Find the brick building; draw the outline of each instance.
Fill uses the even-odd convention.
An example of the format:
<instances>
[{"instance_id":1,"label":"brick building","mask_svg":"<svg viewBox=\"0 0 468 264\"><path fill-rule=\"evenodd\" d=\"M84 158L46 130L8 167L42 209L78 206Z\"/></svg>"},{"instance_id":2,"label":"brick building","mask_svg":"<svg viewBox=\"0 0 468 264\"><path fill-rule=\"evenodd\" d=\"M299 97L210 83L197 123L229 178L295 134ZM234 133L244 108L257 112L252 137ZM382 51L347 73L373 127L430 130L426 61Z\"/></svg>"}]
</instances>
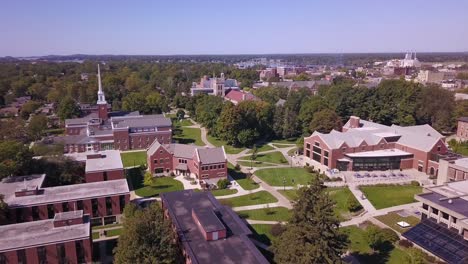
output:
<instances>
[{"instance_id":1,"label":"brick building","mask_svg":"<svg viewBox=\"0 0 468 264\"><path fill-rule=\"evenodd\" d=\"M177 175L193 175L196 179L204 181L211 184L216 184L217 180L227 177L227 160L224 147L212 148L196 147L198 146L179 144L169 144L161 145L158 141L154 141L147 151L147 162L149 171L157 175L167 174L173 172Z\"/></svg>"},{"instance_id":2,"label":"brick building","mask_svg":"<svg viewBox=\"0 0 468 264\"><path fill-rule=\"evenodd\" d=\"M92 263L92 250L91 229L89 216L83 214L83 210L69 212L58 213L51 219L8 225L0 226L0 263L10 264L23 263Z\"/></svg>"},{"instance_id":3,"label":"brick building","mask_svg":"<svg viewBox=\"0 0 468 264\"><path fill-rule=\"evenodd\" d=\"M468 158L462 158L459 156L455 156L451 158L446 158L439 160L439 173L437 179L437 184L440 185L450 182L468 180Z\"/></svg>"},{"instance_id":4,"label":"brick building","mask_svg":"<svg viewBox=\"0 0 468 264\"><path fill-rule=\"evenodd\" d=\"M425 188L424 194L415 195L415 199L423 204L420 206L421 218L421 222L402 235L417 245L434 255L448 263L467 263L468 259L468 181L464 180Z\"/></svg>"},{"instance_id":5,"label":"brick building","mask_svg":"<svg viewBox=\"0 0 468 264\"><path fill-rule=\"evenodd\" d=\"M468 117L462 117L458 119L457 128L457 137L461 140L463 141L468 140Z\"/></svg>"},{"instance_id":6,"label":"brick building","mask_svg":"<svg viewBox=\"0 0 468 264\"><path fill-rule=\"evenodd\" d=\"M85 112L90 114L83 117L65 120L65 130L66 136L56 138L56 141L64 144L64 152L67 153L115 149L122 150L145 149L156 139L165 144L171 143L172 139L172 124L170 119L160 115L140 115L139 112L113 112L109 113L109 104L107 104L104 93L102 89L99 65L98 66L98 84L99 84L97 104L93 107L87 107Z\"/></svg>"},{"instance_id":7,"label":"brick building","mask_svg":"<svg viewBox=\"0 0 468 264\"><path fill-rule=\"evenodd\" d=\"M172 192L161 194L161 199L166 218L171 222L174 233L180 243L183 255L186 263L196 264L201 263L246 263L252 264L261 263L267 264L268 262L247 236L252 234L247 226L232 209L219 203L210 192L195 192L191 190Z\"/></svg>"},{"instance_id":8,"label":"brick building","mask_svg":"<svg viewBox=\"0 0 468 264\"><path fill-rule=\"evenodd\" d=\"M114 180L124 179L124 169L123 164L121 158L120 152L116 150L106 150L106 151L79 153L75 153L65 154L66 156L76 160L80 162L85 163L85 182L92 182Z\"/></svg>"},{"instance_id":9,"label":"brick building","mask_svg":"<svg viewBox=\"0 0 468 264\"><path fill-rule=\"evenodd\" d=\"M315 131L312 135L304 139L304 153L306 162L310 164L317 162L331 169L361 171L400 169L408 169L413 168L431 175L438 175L439 159L449 153L444 141L444 137L429 125L412 126L404 127L395 125L387 126L363 120L353 115L343 127L343 132L333 130L327 134Z\"/></svg>"},{"instance_id":10,"label":"brick building","mask_svg":"<svg viewBox=\"0 0 468 264\"><path fill-rule=\"evenodd\" d=\"M118 221L123 211L124 206L129 202L130 197L129 190L126 179L115 180L51 187L41 187L44 181L45 175L32 175L28 176L23 176L4 178L0 184L0 194L5 195L5 201L8 205L9 211L9 219L11 223L16 223L52 219L56 213L68 212L78 210L83 210L85 214L90 215L91 223L95 225L110 224Z\"/></svg>"}]
</instances>

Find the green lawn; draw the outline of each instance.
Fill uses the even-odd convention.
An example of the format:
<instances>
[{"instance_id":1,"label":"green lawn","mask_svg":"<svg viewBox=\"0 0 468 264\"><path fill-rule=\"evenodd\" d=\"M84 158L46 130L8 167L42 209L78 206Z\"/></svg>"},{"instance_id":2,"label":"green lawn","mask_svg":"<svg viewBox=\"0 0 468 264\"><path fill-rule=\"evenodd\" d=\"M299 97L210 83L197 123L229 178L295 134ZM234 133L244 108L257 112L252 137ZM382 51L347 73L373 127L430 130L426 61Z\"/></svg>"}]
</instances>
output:
<instances>
[{"instance_id":1,"label":"green lawn","mask_svg":"<svg viewBox=\"0 0 468 264\"><path fill-rule=\"evenodd\" d=\"M289 144L288 144L273 144L274 147L279 148L288 148L293 146Z\"/></svg>"},{"instance_id":2,"label":"green lawn","mask_svg":"<svg viewBox=\"0 0 468 264\"><path fill-rule=\"evenodd\" d=\"M219 189L217 190L212 190L211 193L215 196L222 196L227 195L234 194L238 192L237 189Z\"/></svg>"},{"instance_id":3,"label":"green lawn","mask_svg":"<svg viewBox=\"0 0 468 264\"><path fill-rule=\"evenodd\" d=\"M124 167L129 167L142 165L146 165L147 161L147 155L146 151L140 151L136 152L123 152L121 153L121 157L123 164Z\"/></svg>"},{"instance_id":4,"label":"green lawn","mask_svg":"<svg viewBox=\"0 0 468 264\"><path fill-rule=\"evenodd\" d=\"M242 166L251 168L249 167L253 166L251 167L268 167L275 166L277 165L262 163L264 162L256 161L251 162L249 161L238 161L237 163Z\"/></svg>"},{"instance_id":5,"label":"green lawn","mask_svg":"<svg viewBox=\"0 0 468 264\"><path fill-rule=\"evenodd\" d=\"M418 186L406 185L396 185L392 186L361 186L360 189L362 190L366 197L373 205L376 209L380 209L399 205L404 204L415 202L414 195L422 192L422 187Z\"/></svg>"},{"instance_id":6,"label":"green lawn","mask_svg":"<svg viewBox=\"0 0 468 264\"><path fill-rule=\"evenodd\" d=\"M174 130L178 130L174 134L173 138L177 143L184 144L192 144L192 143L198 146L203 146L205 145L201 139L201 130L198 128L178 127Z\"/></svg>"},{"instance_id":7,"label":"green lawn","mask_svg":"<svg viewBox=\"0 0 468 264\"><path fill-rule=\"evenodd\" d=\"M259 188L259 185L255 182L252 179L248 178L246 174L240 171L236 171L231 163L228 163L228 172L229 174L243 189L247 190L251 190Z\"/></svg>"},{"instance_id":8,"label":"green lawn","mask_svg":"<svg viewBox=\"0 0 468 264\"><path fill-rule=\"evenodd\" d=\"M352 217L352 213L348 210L347 204L349 198L358 202L354 196L349 189L350 188L344 187L338 187L336 188L326 188L325 191L328 192L329 196L336 202L336 206L334 207L334 211L338 218L343 221L346 220L350 219Z\"/></svg>"},{"instance_id":9,"label":"green lawn","mask_svg":"<svg viewBox=\"0 0 468 264\"><path fill-rule=\"evenodd\" d=\"M286 144L296 145L296 143L297 139L295 138L290 138L292 139L287 139L275 140L271 141L271 143Z\"/></svg>"},{"instance_id":10,"label":"green lawn","mask_svg":"<svg viewBox=\"0 0 468 264\"><path fill-rule=\"evenodd\" d=\"M120 226L122 226L122 224L108 224L110 225L96 226L92 227L92 230L98 230L108 228Z\"/></svg>"},{"instance_id":11,"label":"green lawn","mask_svg":"<svg viewBox=\"0 0 468 264\"><path fill-rule=\"evenodd\" d=\"M267 151L275 149L274 148L267 144L263 144L265 145L257 146L257 153L260 152ZM247 154L249 154L253 153L253 150L252 149L248 151Z\"/></svg>"},{"instance_id":12,"label":"green lawn","mask_svg":"<svg viewBox=\"0 0 468 264\"><path fill-rule=\"evenodd\" d=\"M285 180L285 186L295 186L298 184L303 185L307 185L315 174L308 173L304 168L295 168L278 168L262 169L255 172L256 177L257 176L267 183L272 186L283 186L283 177Z\"/></svg>"},{"instance_id":13,"label":"green lawn","mask_svg":"<svg viewBox=\"0 0 468 264\"><path fill-rule=\"evenodd\" d=\"M227 154L236 154L244 150L246 148L240 148L229 145L224 141L216 138L210 135L207 135L207 140L212 144L217 147L225 146L224 147Z\"/></svg>"},{"instance_id":14,"label":"green lawn","mask_svg":"<svg viewBox=\"0 0 468 264\"><path fill-rule=\"evenodd\" d=\"M271 233L271 226L273 225L263 224L252 224L248 226L251 229L253 238L260 242L261 242L269 246L271 245L272 238L273 239L274 239L273 235Z\"/></svg>"},{"instance_id":15,"label":"green lawn","mask_svg":"<svg viewBox=\"0 0 468 264\"><path fill-rule=\"evenodd\" d=\"M367 264L395 264L406 263L405 260L407 253L399 248L395 247L391 245L385 250L378 252L373 253L366 240L365 234L365 230L362 229L356 226L349 226L340 228L344 233L348 234L350 242L349 249L353 254L359 261L360 263Z\"/></svg>"},{"instance_id":16,"label":"green lawn","mask_svg":"<svg viewBox=\"0 0 468 264\"><path fill-rule=\"evenodd\" d=\"M160 177L155 179L155 183L151 185L146 185L142 187L135 190L135 192L138 196L145 197L150 197L157 196L161 193L182 190L184 189L183 185L181 182L170 177Z\"/></svg>"},{"instance_id":17,"label":"green lawn","mask_svg":"<svg viewBox=\"0 0 468 264\"><path fill-rule=\"evenodd\" d=\"M407 231L412 227L419 223L420 219L416 217L412 216L405 217L399 216L397 212L392 212L385 215L374 217L389 227L400 233L403 233ZM404 221L411 225L410 227L406 228L401 228L398 224L397 226L397 222Z\"/></svg>"},{"instance_id":18,"label":"green lawn","mask_svg":"<svg viewBox=\"0 0 468 264\"><path fill-rule=\"evenodd\" d=\"M357 200L347 187L335 187L333 188L326 188L325 191L329 193L330 198L334 200L336 204L334 211L337 217L342 221L350 219L354 215L347 209L347 203L348 199L352 199ZM297 197L297 190L279 190L280 193L290 200L295 200Z\"/></svg>"},{"instance_id":19,"label":"green lawn","mask_svg":"<svg viewBox=\"0 0 468 264\"><path fill-rule=\"evenodd\" d=\"M281 152L277 151L273 152L272 152L264 154L257 154L257 157L255 161L267 162L271 163L280 164L288 164L288 162ZM248 156L243 156L238 159L242 160L250 160L250 155Z\"/></svg>"},{"instance_id":20,"label":"green lawn","mask_svg":"<svg viewBox=\"0 0 468 264\"><path fill-rule=\"evenodd\" d=\"M179 120L174 119L173 122L173 124L181 126L190 126L195 125L188 119L183 119L179 121Z\"/></svg>"},{"instance_id":21,"label":"green lawn","mask_svg":"<svg viewBox=\"0 0 468 264\"><path fill-rule=\"evenodd\" d=\"M244 218L254 220L277 221L282 221L284 222L289 220L291 216L291 214L290 210L284 207L273 207L269 208L265 208L252 210L239 211L237 212L241 218Z\"/></svg>"},{"instance_id":22,"label":"green lawn","mask_svg":"<svg viewBox=\"0 0 468 264\"><path fill-rule=\"evenodd\" d=\"M121 235L121 234L123 230L123 228L119 228L121 229L117 229L107 230L106 232L106 236L108 237L117 236Z\"/></svg>"},{"instance_id":23,"label":"green lawn","mask_svg":"<svg viewBox=\"0 0 468 264\"><path fill-rule=\"evenodd\" d=\"M99 239L100 235L99 237L99 232L93 232L92 235L92 239L94 240Z\"/></svg>"},{"instance_id":24,"label":"green lawn","mask_svg":"<svg viewBox=\"0 0 468 264\"><path fill-rule=\"evenodd\" d=\"M234 207L262 204L272 203L276 203L278 200L272 195L269 192L265 191L260 191L253 193L249 194L235 197L226 199L220 199L220 202L227 205Z\"/></svg>"},{"instance_id":25,"label":"green lawn","mask_svg":"<svg viewBox=\"0 0 468 264\"><path fill-rule=\"evenodd\" d=\"M293 156L294 154L297 150L297 148L294 148L292 149L287 152L289 156Z\"/></svg>"}]
</instances>

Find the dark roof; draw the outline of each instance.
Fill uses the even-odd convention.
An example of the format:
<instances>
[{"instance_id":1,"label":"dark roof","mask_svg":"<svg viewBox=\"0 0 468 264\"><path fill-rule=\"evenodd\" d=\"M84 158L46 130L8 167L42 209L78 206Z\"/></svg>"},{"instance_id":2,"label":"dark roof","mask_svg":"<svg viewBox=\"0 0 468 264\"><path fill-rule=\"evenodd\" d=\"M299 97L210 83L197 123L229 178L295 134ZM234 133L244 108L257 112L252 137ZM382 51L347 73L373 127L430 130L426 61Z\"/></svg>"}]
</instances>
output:
<instances>
[{"instance_id":1,"label":"dark roof","mask_svg":"<svg viewBox=\"0 0 468 264\"><path fill-rule=\"evenodd\" d=\"M468 117L461 117L457 119L459 120L457 121L468 122Z\"/></svg>"},{"instance_id":2,"label":"dark roof","mask_svg":"<svg viewBox=\"0 0 468 264\"><path fill-rule=\"evenodd\" d=\"M200 223L200 224L205 231L206 232L212 232L216 231L225 230L226 229L213 210L209 209L195 208L193 208L193 210Z\"/></svg>"},{"instance_id":3,"label":"dark roof","mask_svg":"<svg viewBox=\"0 0 468 264\"><path fill-rule=\"evenodd\" d=\"M462 198L453 198L449 199L445 196L435 192L430 192L432 193L426 193L417 195L420 197L428 200L432 202L448 209L455 212L463 215L468 218L468 201ZM448 202L451 201L451 203Z\"/></svg>"},{"instance_id":4,"label":"dark roof","mask_svg":"<svg viewBox=\"0 0 468 264\"><path fill-rule=\"evenodd\" d=\"M223 206L217 201L211 193L207 192L195 192L192 190L185 190L183 191L171 192L161 194L163 206L167 209L172 222L175 226L181 242L193 263L247 263L251 264L268 262L258 250L248 237L252 233L246 225L231 208ZM201 231L192 216L192 209L216 212L215 216L227 228L227 238L213 241L206 241Z\"/></svg>"},{"instance_id":5,"label":"dark roof","mask_svg":"<svg viewBox=\"0 0 468 264\"><path fill-rule=\"evenodd\" d=\"M402 235L404 237L435 255L450 264L458 264L467 263L468 259L468 241L464 240L464 238L455 231L450 230L443 226L434 222L432 219L425 219Z\"/></svg>"},{"instance_id":6,"label":"dark roof","mask_svg":"<svg viewBox=\"0 0 468 264\"><path fill-rule=\"evenodd\" d=\"M198 155L200 160L199 160L202 164L206 164L221 163L226 162L226 156L223 147L219 147L215 148L201 148L197 149Z\"/></svg>"}]
</instances>

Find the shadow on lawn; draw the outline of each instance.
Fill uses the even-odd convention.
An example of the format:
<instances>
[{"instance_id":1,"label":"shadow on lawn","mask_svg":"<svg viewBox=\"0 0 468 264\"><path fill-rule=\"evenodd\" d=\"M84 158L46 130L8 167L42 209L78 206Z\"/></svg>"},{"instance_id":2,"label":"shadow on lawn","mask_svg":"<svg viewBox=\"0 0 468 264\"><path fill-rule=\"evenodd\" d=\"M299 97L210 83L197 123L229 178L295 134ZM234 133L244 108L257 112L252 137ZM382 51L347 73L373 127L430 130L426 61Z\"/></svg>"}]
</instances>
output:
<instances>
[{"instance_id":1,"label":"shadow on lawn","mask_svg":"<svg viewBox=\"0 0 468 264\"><path fill-rule=\"evenodd\" d=\"M387 263L390 257L390 252L394 249L394 245L391 243L387 241L376 251L372 253L359 253L357 252L352 254L362 263L365 264L369 263L370 264L382 264Z\"/></svg>"}]
</instances>

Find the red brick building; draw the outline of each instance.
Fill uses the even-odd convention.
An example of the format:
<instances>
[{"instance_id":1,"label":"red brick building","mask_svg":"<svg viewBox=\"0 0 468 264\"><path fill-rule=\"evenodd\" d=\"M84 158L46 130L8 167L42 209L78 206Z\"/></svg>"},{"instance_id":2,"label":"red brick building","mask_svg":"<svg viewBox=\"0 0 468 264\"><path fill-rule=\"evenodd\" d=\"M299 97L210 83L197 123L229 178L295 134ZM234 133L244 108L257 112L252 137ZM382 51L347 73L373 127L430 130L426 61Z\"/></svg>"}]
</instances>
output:
<instances>
[{"instance_id":1,"label":"red brick building","mask_svg":"<svg viewBox=\"0 0 468 264\"><path fill-rule=\"evenodd\" d=\"M45 220L8 225L0 226L0 263L10 264L23 263L47 263L51 264L60 263L92 263L92 249L91 228L89 216L83 214L83 210L70 212L55 214L54 218Z\"/></svg>"},{"instance_id":2,"label":"red brick building","mask_svg":"<svg viewBox=\"0 0 468 264\"><path fill-rule=\"evenodd\" d=\"M160 115L140 115L139 112L108 112L109 106L106 101L104 93L102 89L100 73L98 65L98 98L96 106L88 106L85 111L90 114L83 117L65 120L65 130L66 136L62 137L57 137L56 141L64 144L64 153L107 150L114 149L121 150L146 149L155 139L164 144L169 144L172 140L172 124L170 119Z\"/></svg>"},{"instance_id":3,"label":"red brick building","mask_svg":"<svg viewBox=\"0 0 468 264\"><path fill-rule=\"evenodd\" d=\"M149 170L156 175L161 175L173 172L177 175L193 175L196 179L214 183L219 179L227 177L227 160L224 147L218 148L204 148L191 145L177 144L171 144L161 145L158 141L154 141L147 151L147 162Z\"/></svg>"},{"instance_id":4,"label":"red brick building","mask_svg":"<svg viewBox=\"0 0 468 264\"><path fill-rule=\"evenodd\" d=\"M16 223L52 219L56 213L68 212L78 210L83 210L85 214L90 215L91 223L95 225L110 224L118 221L123 211L124 206L128 203L130 198L128 185L126 179L95 182L53 187L41 187L46 175L31 175L29 176L22 176L5 178L0 184L0 193L5 196L5 201L8 205L9 211L9 219L11 223Z\"/></svg>"},{"instance_id":5,"label":"red brick building","mask_svg":"<svg viewBox=\"0 0 468 264\"><path fill-rule=\"evenodd\" d=\"M408 169L413 168L431 175L438 175L438 160L449 152L441 134L428 125L402 127L397 125L387 126L359 119L358 117L352 117L343 127L343 132L333 130L327 134L316 132L304 139L304 154L309 165L317 162L331 169L362 171L397 169Z\"/></svg>"},{"instance_id":6,"label":"red brick building","mask_svg":"<svg viewBox=\"0 0 468 264\"><path fill-rule=\"evenodd\" d=\"M468 140L468 117L462 117L458 119L457 132L457 137L461 140L463 141Z\"/></svg>"},{"instance_id":7,"label":"red brick building","mask_svg":"<svg viewBox=\"0 0 468 264\"><path fill-rule=\"evenodd\" d=\"M171 192L161 194L161 201L165 216L171 223L175 236L181 246L183 256L186 263L194 264L203 263L217 263L221 264L234 263L265 264L269 263L251 241L248 236L252 234L247 226L232 209L226 206L222 206L210 192L195 192L192 190L185 190L183 191Z\"/></svg>"},{"instance_id":8,"label":"red brick building","mask_svg":"<svg viewBox=\"0 0 468 264\"><path fill-rule=\"evenodd\" d=\"M114 180L125 179L123 164L121 158L120 152L116 150L106 150L106 151L79 153L64 154L67 156L80 162L85 163L85 182L92 182Z\"/></svg>"}]
</instances>

